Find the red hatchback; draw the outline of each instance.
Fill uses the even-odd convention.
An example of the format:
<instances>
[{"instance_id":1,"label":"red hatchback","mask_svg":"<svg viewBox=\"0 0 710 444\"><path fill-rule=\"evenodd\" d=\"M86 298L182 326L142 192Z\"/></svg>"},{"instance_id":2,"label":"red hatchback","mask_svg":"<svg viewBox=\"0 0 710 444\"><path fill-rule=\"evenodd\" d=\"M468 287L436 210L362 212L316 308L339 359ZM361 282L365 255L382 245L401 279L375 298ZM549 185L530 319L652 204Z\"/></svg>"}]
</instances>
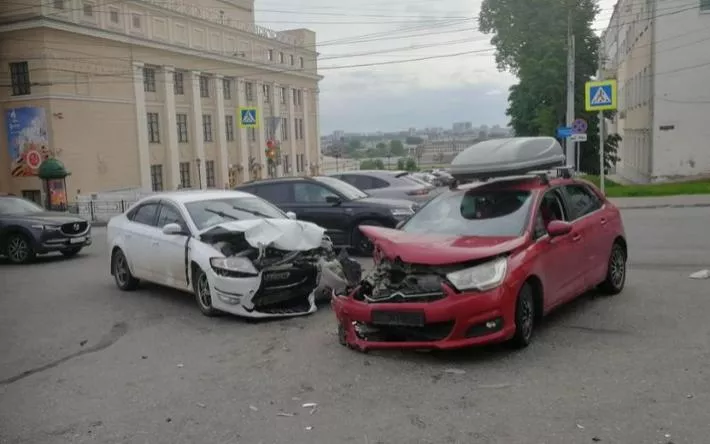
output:
<instances>
[{"instance_id":1,"label":"red hatchback","mask_svg":"<svg viewBox=\"0 0 710 444\"><path fill-rule=\"evenodd\" d=\"M428 203L398 229L364 226L359 228L375 245L375 271L348 294L333 296L332 304L338 321L339 339L342 344L364 351L377 348L447 349L507 341L519 347L527 346L540 319L554 308L596 287L609 294L621 293L626 279L627 244L620 212L598 189L588 182L569 178L549 178L539 175L501 179L464 186L445 192Z\"/></svg>"}]
</instances>

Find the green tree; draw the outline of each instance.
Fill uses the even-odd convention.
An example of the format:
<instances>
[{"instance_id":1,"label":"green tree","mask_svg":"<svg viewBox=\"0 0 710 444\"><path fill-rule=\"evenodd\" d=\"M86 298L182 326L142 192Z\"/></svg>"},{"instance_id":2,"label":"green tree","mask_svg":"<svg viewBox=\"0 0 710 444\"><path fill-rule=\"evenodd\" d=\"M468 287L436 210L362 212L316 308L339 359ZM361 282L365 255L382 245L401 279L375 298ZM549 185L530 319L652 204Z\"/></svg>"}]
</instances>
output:
<instances>
[{"instance_id":1,"label":"green tree","mask_svg":"<svg viewBox=\"0 0 710 444\"><path fill-rule=\"evenodd\" d=\"M419 170L417 163L414 158L408 157L403 168L400 169L404 169L407 171L414 172Z\"/></svg>"},{"instance_id":2,"label":"green tree","mask_svg":"<svg viewBox=\"0 0 710 444\"><path fill-rule=\"evenodd\" d=\"M581 167L585 172L593 166L588 163L595 153L598 159L597 115L584 111L584 84L596 73L599 41L593 30L592 25L599 11L595 0L567 0L561 5L559 0L484 0L479 17L479 30L492 36L491 43L496 49L496 62L499 69L513 73L520 81L509 89L507 116L517 136L553 136L557 127L565 122L566 104L567 36L567 19L570 12L573 18L572 27L575 38L576 61L575 66L575 117L585 118L589 124L588 141L582 144L581 151L588 154L581 156Z\"/></svg>"},{"instance_id":3,"label":"green tree","mask_svg":"<svg viewBox=\"0 0 710 444\"><path fill-rule=\"evenodd\" d=\"M418 145L422 143L423 143L423 139L421 137L413 136L408 136L407 138L406 136L405 143L408 145Z\"/></svg>"},{"instance_id":4,"label":"green tree","mask_svg":"<svg viewBox=\"0 0 710 444\"><path fill-rule=\"evenodd\" d=\"M401 140L397 140L395 139L390 141L389 151L392 156L403 156L405 152L403 144Z\"/></svg>"},{"instance_id":5,"label":"green tree","mask_svg":"<svg viewBox=\"0 0 710 444\"><path fill-rule=\"evenodd\" d=\"M381 170L385 169L384 162L380 159L367 159L360 162L360 169L363 170Z\"/></svg>"},{"instance_id":6,"label":"green tree","mask_svg":"<svg viewBox=\"0 0 710 444\"><path fill-rule=\"evenodd\" d=\"M351 157L355 157L355 153L361 148L361 141L358 139L353 139L348 142L347 147L347 154Z\"/></svg>"},{"instance_id":7,"label":"green tree","mask_svg":"<svg viewBox=\"0 0 710 444\"><path fill-rule=\"evenodd\" d=\"M381 142L376 145L376 152L375 157L386 157L389 152L387 145Z\"/></svg>"},{"instance_id":8,"label":"green tree","mask_svg":"<svg viewBox=\"0 0 710 444\"><path fill-rule=\"evenodd\" d=\"M405 170L406 168L405 162L404 158L399 158L397 162L397 169L400 170Z\"/></svg>"}]
</instances>

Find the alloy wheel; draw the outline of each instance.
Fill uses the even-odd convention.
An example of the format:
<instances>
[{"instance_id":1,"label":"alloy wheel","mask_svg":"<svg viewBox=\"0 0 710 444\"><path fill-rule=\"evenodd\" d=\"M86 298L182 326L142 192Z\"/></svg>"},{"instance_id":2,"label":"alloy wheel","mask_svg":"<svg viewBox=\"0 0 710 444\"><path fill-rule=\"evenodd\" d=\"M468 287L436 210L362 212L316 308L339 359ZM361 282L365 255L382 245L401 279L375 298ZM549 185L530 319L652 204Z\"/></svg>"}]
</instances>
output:
<instances>
[{"instance_id":1,"label":"alloy wheel","mask_svg":"<svg viewBox=\"0 0 710 444\"><path fill-rule=\"evenodd\" d=\"M201 304L205 308L212 308L211 295L209 285L206 274L202 273L201 274L197 282L198 297Z\"/></svg>"},{"instance_id":2,"label":"alloy wheel","mask_svg":"<svg viewBox=\"0 0 710 444\"><path fill-rule=\"evenodd\" d=\"M25 239L19 236L16 236L11 238L8 244L8 255L12 262L18 263L22 263L26 261L30 254L30 249L29 245Z\"/></svg>"},{"instance_id":3,"label":"alloy wheel","mask_svg":"<svg viewBox=\"0 0 710 444\"><path fill-rule=\"evenodd\" d=\"M528 340L531 336L533 331L534 315L534 306L531 294L525 293L527 294L522 295L520 302L520 312L519 316L521 335L524 339Z\"/></svg>"},{"instance_id":4,"label":"alloy wheel","mask_svg":"<svg viewBox=\"0 0 710 444\"><path fill-rule=\"evenodd\" d=\"M114 274L119 286L125 286L129 279L129 271L127 262L125 256L119 252L115 259L115 267Z\"/></svg>"},{"instance_id":5,"label":"alloy wheel","mask_svg":"<svg viewBox=\"0 0 710 444\"><path fill-rule=\"evenodd\" d=\"M611 281L612 285L616 288L620 288L623 284L625 277L625 259L623 251L619 247L615 247L611 257L610 266L610 273Z\"/></svg>"}]
</instances>

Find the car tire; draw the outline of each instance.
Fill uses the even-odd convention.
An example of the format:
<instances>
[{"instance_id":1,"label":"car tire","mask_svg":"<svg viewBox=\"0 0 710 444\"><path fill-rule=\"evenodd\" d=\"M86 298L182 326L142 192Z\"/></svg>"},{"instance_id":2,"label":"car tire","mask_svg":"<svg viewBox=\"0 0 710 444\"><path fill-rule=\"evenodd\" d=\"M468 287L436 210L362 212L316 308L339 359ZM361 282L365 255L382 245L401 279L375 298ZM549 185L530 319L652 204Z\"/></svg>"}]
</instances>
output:
<instances>
[{"instance_id":1,"label":"car tire","mask_svg":"<svg viewBox=\"0 0 710 444\"><path fill-rule=\"evenodd\" d=\"M360 231L359 227L364 225L375 226L384 226L380 222L373 220L365 220L358 223L353 229L351 236L351 245L357 253L363 256L372 256L374 249L374 247L371 241Z\"/></svg>"},{"instance_id":2,"label":"car tire","mask_svg":"<svg viewBox=\"0 0 710 444\"><path fill-rule=\"evenodd\" d=\"M609 295L615 295L620 293L624 289L626 278L626 269L627 255L623 247L619 242L615 242L612 248L608 263L607 274L604 282L598 287L601 291Z\"/></svg>"},{"instance_id":3,"label":"car tire","mask_svg":"<svg viewBox=\"0 0 710 444\"><path fill-rule=\"evenodd\" d=\"M10 262L17 265L26 264L33 261L36 257L36 253L29 238L25 235L20 233L13 233L8 236L5 245L5 253Z\"/></svg>"},{"instance_id":4,"label":"car tire","mask_svg":"<svg viewBox=\"0 0 710 444\"><path fill-rule=\"evenodd\" d=\"M516 328L515 333L510 343L514 348L519 349L525 348L531 343L535 327L535 304L534 291L532 287L529 283L525 283L519 292L516 302L515 319L515 324Z\"/></svg>"},{"instance_id":5,"label":"car tire","mask_svg":"<svg viewBox=\"0 0 710 444\"><path fill-rule=\"evenodd\" d=\"M75 257L82 249L84 247L76 247L65 250L60 251L64 257L69 258Z\"/></svg>"},{"instance_id":6,"label":"car tire","mask_svg":"<svg viewBox=\"0 0 710 444\"><path fill-rule=\"evenodd\" d=\"M203 315L210 317L218 316L220 312L212 306L212 297L208 279L204 271L197 267L195 267L193 274L193 289L198 307Z\"/></svg>"},{"instance_id":7,"label":"car tire","mask_svg":"<svg viewBox=\"0 0 710 444\"><path fill-rule=\"evenodd\" d=\"M112 268L111 272L114 277L115 282L118 288L123 291L132 291L138 288L139 284L139 280L132 275L132 274L125 255L121 249L116 249L113 254L111 264Z\"/></svg>"}]
</instances>

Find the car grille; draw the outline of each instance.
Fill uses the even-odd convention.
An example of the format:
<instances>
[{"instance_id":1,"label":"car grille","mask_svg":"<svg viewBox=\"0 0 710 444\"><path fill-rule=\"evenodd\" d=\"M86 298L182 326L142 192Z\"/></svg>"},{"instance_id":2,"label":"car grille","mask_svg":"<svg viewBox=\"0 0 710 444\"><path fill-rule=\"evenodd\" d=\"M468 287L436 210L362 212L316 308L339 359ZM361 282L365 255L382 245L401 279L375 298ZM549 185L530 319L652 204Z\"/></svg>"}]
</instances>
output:
<instances>
[{"instance_id":1,"label":"car grille","mask_svg":"<svg viewBox=\"0 0 710 444\"><path fill-rule=\"evenodd\" d=\"M271 312L276 309L283 309L295 306L301 307L317 284L318 276L318 267L309 263L302 265L293 265L265 271L262 276L262 281L258 290L252 299L256 310Z\"/></svg>"},{"instance_id":2,"label":"car grille","mask_svg":"<svg viewBox=\"0 0 710 444\"><path fill-rule=\"evenodd\" d=\"M355 326L355 333L361 339L370 342L420 342L441 341L450 336L453 330L455 323L454 321L443 321L445 322L429 323L419 327L387 326L364 324Z\"/></svg>"},{"instance_id":3,"label":"car grille","mask_svg":"<svg viewBox=\"0 0 710 444\"><path fill-rule=\"evenodd\" d=\"M66 235L77 235L83 233L87 230L88 226L88 222L84 221L77 221L79 222L74 222L63 224L61 227L61 232Z\"/></svg>"}]
</instances>

